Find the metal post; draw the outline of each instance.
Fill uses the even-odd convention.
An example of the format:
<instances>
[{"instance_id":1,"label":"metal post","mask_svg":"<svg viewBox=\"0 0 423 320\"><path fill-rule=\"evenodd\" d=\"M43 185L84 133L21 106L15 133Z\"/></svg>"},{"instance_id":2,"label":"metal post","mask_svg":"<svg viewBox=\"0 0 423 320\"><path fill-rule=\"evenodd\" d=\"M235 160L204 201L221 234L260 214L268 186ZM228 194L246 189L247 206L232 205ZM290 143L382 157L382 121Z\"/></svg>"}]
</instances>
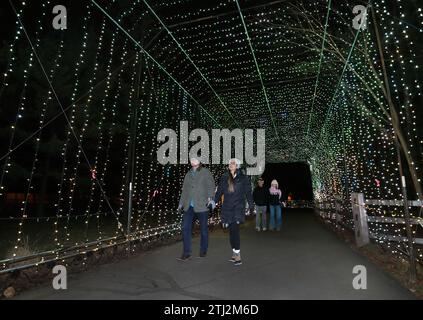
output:
<instances>
[{"instance_id":1,"label":"metal post","mask_svg":"<svg viewBox=\"0 0 423 320\"><path fill-rule=\"evenodd\" d=\"M140 99L140 89L141 85L142 65L143 62L142 57L142 52L139 63L138 78L136 82L137 86L137 98L135 102L131 111L130 140L128 160L128 173L129 181L128 185L127 208L127 237L129 238L131 231L132 210L133 208L132 201L133 203L133 185L135 176L136 156L136 139L138 116L138 102Z\"/></svg>"},{"instance_id":2,"label":"metal post","mask_svg":"<svg viewBox=\"0 0 423 320\"><path fill-rule=\"evenodd\" d=\"M369 233L367 219L367 213L364 205L365 205L364 197L363 193L352 193L351 198L352 209L353 215L356 243L357 247L361 247L366 245L370 242L369 237Z\"/></svg>"},{"instance_id":3,"label":"metal post","mask_svg":"<svg viewBox=\"0 0 423 320\"><path fill-rule=\"evenodd\" d=\"M133 190L132 180L129 184L128 202L128 207L127 224L127 236L129 237L131 230L131 226L132 208Z\"/></svg>"}]
</instances>

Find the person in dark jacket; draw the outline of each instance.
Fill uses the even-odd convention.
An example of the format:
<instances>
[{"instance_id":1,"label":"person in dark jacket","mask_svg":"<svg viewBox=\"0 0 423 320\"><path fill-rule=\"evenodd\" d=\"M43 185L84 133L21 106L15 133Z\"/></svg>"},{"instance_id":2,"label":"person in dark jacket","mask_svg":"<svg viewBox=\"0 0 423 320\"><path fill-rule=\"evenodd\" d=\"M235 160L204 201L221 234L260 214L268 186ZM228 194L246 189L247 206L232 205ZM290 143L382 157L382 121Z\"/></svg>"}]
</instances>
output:
<instances>
[{"instance_id":1,"label":"person in dark jacket","mask_svg":"<svg viewBox=\"0 0 423 320\"><path fill-rule=\"evenodd\" d=\"M253 192L253 198L256 209L256 231L262 231L260 230L267 231L267 207L269 199L269 193L268 189L264 187L264 180L261 178L259 178L257 185Z\"/></svg>"},{"instance_id":2,"label":"person in dark jacket","mask_svg":"<svg viewBox=\"0 0 423 320\"><path fill-rule=\"evenodd\" d=\"M219 203L223 194L223 203L221 209L221 220L224 228L229 228L230 240L232 251L232 257L229 261L233 262L236 265L242 265L240 250L240 234L239 230L240 224L245 223L245 202L248 202L250 214L254 212L254 208L250 181L248 177L240 171L240 161L237 159L231 159L229 162L229 170L222 175L214 199L215 203Z\"/></svg>"},{"instance_id":3,"label":"person in dark jacket","mask_svg":"<svg viewBox=\"0 0 423 320\"><path fill-rule=\"evenodd\" d=\"M209 207L215 208L215 205L213 199L215 188L215 182L212 175L208 169L202 166L199 160L195 158L191 158L191 165L192 167L186 175L184 179L183 186L178 209L183 211L182 227L183 243L183 255L178 260L186 261L191 257L192 227L193 221L198 218L200 225L201 234L200 245L200 257L206 257L208 246L208 219Z\"/></svg>"}]
</instances>

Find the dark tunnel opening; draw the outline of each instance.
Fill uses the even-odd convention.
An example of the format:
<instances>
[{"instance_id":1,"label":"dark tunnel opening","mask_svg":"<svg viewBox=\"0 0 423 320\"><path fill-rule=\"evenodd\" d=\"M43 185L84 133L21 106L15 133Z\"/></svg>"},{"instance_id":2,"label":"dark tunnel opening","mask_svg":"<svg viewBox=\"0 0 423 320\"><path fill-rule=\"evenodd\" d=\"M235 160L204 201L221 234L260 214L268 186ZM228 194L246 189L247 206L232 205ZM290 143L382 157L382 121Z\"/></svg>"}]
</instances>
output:
<instances>
[{"instance_id":1,"label":"dark tunnel opening","mask_svg":"<svg viewBox=\"0 0 423 320\"><path fill-rule=\"evenodd\" d=\"M311 174L309 165L305 163L297 163L274 163L266 164L265 170L262 176L265 182L265 186L270 187L271 180L276 179L282 192L282 196L285 201L290 194L292 200L313 200L313 194Z\"/></svg>"}]
</instances>

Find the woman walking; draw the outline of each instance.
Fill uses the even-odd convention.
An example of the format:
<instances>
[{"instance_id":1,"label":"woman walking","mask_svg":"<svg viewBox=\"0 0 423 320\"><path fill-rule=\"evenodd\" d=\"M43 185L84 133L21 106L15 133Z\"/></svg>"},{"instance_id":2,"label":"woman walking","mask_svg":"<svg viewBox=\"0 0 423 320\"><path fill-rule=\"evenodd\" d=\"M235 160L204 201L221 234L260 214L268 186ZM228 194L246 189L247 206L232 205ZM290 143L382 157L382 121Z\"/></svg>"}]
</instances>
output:
<instances>
[{"instance_id":1,"label":"woman walking","mask_svg":"<svg viewBox=\"0 0 423 320\"><path fill-rule=\"evenodd\" d=\"M240 161L237 159L230 159L229 164L228 171L223 174L220 180L214 201L217 203L221 200L222 194L224 199L221 210L221 220L224 227L229 229L230 243L232 250L232 257L229 261L233 262L237 266L242 265L240 250L240 233L239 229L241 224L245 222L245 202L248 202L250 213L254 212L251 184L248 177L241 172L240 167Z\"/></svg>"},{"instance_id":2,"label":"woman walking","mask_svg":"<svg viewBox=\"0 0 423 320\"><path fill-rule=\"evenodd\" d=\"M277 180L273 180L271 183L271 186L269 190L270 196L269 196L270 218L270 222L269 229L271 230L275 230L280 231L282 224L282 216L281 201L282 193L279 187Z\"/></svg>"}]
</instances>

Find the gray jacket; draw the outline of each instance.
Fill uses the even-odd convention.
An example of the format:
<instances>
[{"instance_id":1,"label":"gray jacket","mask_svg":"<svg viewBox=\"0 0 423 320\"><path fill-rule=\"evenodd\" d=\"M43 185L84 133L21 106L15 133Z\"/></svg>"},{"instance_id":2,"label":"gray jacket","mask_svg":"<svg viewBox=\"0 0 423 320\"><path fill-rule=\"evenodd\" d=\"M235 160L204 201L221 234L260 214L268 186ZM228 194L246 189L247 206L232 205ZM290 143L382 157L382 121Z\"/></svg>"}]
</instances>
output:
<instances>
[{"instance_id":1,"label":"gray jacket","mask_svg":"<svg viewBox=\"0 0 423 320\"><path fill-rule=\"evenodd\" d=\"M215 182L213 177L210 171L204 167L200 167L193 175L193 171L191 168L186 174L184 179L181 197L179 202L185 212L189 209L191 199L194 204L194 212L203 212L208 211L207 204L209 199L213 200L215 191Z\"/></svg>"}]
</instances>

